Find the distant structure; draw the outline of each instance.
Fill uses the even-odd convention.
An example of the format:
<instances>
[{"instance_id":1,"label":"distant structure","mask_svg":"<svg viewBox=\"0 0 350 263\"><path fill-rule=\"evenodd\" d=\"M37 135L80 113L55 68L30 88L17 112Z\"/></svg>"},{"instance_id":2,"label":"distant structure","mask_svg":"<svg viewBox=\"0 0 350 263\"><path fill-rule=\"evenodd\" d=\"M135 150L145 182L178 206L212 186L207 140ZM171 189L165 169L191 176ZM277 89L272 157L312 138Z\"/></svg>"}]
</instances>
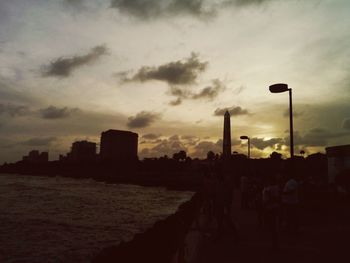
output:
<instances>
[{"instance_id":1,"label":"distant structure","mask_svg":"<svg viewBox=\"0 0 350 263\"><path fill-rule=\"evenodd\" d=\"M69 155L69 160L76 162L81 162L92 161L96 160L96 143L84 140L82 141L77 141L72 144L71 151Z\"/></svg>"},{"instance_id":2,"label":"distant structure","mask_svg":"<svg viewBox=\"0 0 350 263\"><path fill-rule=\"evenodd\" d=\"M35 163L39 163L48 162L49 157L48 156L48 152L41 152L41 153L37 150L33 150L29 152L27 156L23 156L22 159L22 161L26 162Z\"/></svg>"},{"instance_id":3,"label":"distant structure","mask_svg":"<svg viewBox=\"0 0 350 263\"><path fill-rule=\"evenodd\" d=\"M344 145L340 146L328 147L327 146L326 151L328 162L328 177L329 183L334 183L335 181L336 176L345 170L349 169L350 171L350 145Z\"/></svg>"},{"instance_id":4,"label":"distant structure","mask_svg":"<svg viewBox=\"0 0 350 263\"><path fill-rule=\"evenodd\" d=\"M231 135L230 118L230 114L227 110L224 115L224 122L223 141L223 157L226 158L231 156Z\"/></svg>"},{"instance_id":5,"label":"distant structure","mask_svg":"<svg viewBox=\"0 0 350 263\"><path fill-rule=\"evenodd\" d=\"M138 158L137 154L138 148L138 134L129 131L115 130L110 130L102 132L101 136L100 151L100 159L103 161L110 161L131 160L137 160Z\"/></svg>"}]
</instances>

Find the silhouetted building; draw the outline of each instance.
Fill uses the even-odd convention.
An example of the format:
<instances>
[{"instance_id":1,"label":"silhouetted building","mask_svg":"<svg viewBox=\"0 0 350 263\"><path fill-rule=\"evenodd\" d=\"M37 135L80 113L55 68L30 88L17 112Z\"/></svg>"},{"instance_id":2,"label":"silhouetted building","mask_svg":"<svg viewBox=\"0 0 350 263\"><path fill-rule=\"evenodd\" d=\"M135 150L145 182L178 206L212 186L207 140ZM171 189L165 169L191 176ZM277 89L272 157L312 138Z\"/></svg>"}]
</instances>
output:
<instances>
[{"instance_id":1,"label":"silhouetted building","mask_svg":"<svg viewBox=\"0 0 350 263\"><path fill-rule=\"evenodd\" d=\"M232 156L231 155L231 134L230 119L230 115L228 111L226 111L224 117L224 122L223 141L223 156L224 158Z\"/></svg>"},{"instance_id":2,"label":"silhouetted building","mask_svg":"<svg viewBox=\"0 0 350 263\"><path fill-rule=\"evenodd\" d=\"M41 152L39 156L40 163L41 162L48 162L49 160L49 156L48 152Z\"/></svg>"},{"instance_id":3,"label":"silhouetted building","mask_svg":"<svg viewBox=\"0 0 350 263\"><path fill-rule=\"evenodd\" d=\"M48 152L41 152L41 153L37 150L33 150L29 152L27 156L23 156L22 159L23 161L28 162L37 163L48 162Z\"/></svg>"},{"instance_id":4,"label":"silhouetted building","mask_svg":"<svg viewBox=\"0 0 350 263\"><path fill-rule=\"evenodd\" d=\"M72 144L71 151L69 155L67 155L68 159L71 161L77 162L88 161L92 161L96 160L96 143L85 141L77 141Z\"/></svg>"},{"instance_id":5,"label":"silhouetted building","mask_svg":"<svg viewBox=\"0 0 350 263\"><path fill-rule=\"evenodd\" d=\"M129 131L115 130L109 130L101 133L101 137L100 152L100 156L101 160L106 161L134 160L138 158L137 154L138 148L138 134Z\"/></svg>"},{"instance_id":6,"label":"silhouetted building","mask_svg":"<svg viewBox=\"0 0 350 263\"><path fill-rule=\"evenodd\" d=\"M330 183L334 183L336 176L345 170L350 169L350 145L343 145L341 146L327 147L326 150L328 162L328 178Z\"/></svg>"}]
</instances>

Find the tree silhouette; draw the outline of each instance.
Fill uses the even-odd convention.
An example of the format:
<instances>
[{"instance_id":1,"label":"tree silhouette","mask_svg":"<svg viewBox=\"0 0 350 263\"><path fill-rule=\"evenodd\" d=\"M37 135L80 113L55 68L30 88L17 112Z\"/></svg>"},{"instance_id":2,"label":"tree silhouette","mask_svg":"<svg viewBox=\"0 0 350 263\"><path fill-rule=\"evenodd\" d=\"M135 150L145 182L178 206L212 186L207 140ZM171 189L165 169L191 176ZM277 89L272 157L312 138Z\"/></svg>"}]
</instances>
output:
<instances>
[{"instance_id":1,"label":"tree silhouette","mask_svg":"<svg viewBox=\"0 0 350 263\"><path fill-rule=\"evenodd\" d=\"M212 161L215 159L215 155L213 151L208 151L207 156L207 160Z\"/></svg>"},{"instance_id":2,"label":"tree silhouette","mask_svg":"<svg viewBox=\"0 0 350 263\"><path fill-rule=\"evenodd\" d=\"M281 160L282 158L282 154L279 153L275 151L270 154L270 158L273 160Z\"/></svg>"},{"instance_id":3,"label":"tree silhouette","mask_svg":"<svg viewBox=\"0 0 350 263\"><path fill-rule=\"evenodd\" d=\"M177 153L174 153L173 155L173 159L177 161L182 161L186 160L187 155L185 151L182 150Z\"/></svg>"}]
</instances>

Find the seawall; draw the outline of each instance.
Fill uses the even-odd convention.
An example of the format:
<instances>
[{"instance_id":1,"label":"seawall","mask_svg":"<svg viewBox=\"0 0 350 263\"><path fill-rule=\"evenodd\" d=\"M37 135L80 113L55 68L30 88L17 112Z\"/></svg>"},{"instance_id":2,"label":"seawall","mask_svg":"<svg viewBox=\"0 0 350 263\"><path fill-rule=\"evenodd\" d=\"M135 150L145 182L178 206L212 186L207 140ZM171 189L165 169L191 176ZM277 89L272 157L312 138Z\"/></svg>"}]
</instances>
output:
<instances>
[{"instance_id":1,"label":"seawall","mask_svg":"<svg viewBox=\"0 0 350 263\"><path fill-rule=\"evenodd\" d=\"M197 192L190 200L180 205L177 211L163 220L157 222L149 229L144 232L145 233L136 234L132 240L128 242L123 242L115 246L104 248L101 252L96 255L92 261L93 263L106 262L119 262L128 263L141 262L166 263L171 261L175 254L183 245L184 239L196 215L201 203L200 195Z\"/></svg>"}]
</instances>

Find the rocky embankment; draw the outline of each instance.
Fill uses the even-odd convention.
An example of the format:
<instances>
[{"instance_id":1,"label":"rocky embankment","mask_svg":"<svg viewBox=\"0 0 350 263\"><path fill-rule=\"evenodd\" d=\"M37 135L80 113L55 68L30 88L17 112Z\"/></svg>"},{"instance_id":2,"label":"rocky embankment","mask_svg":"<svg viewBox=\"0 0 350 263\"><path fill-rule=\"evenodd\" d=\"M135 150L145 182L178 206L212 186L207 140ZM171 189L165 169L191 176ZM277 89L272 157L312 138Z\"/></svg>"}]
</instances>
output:
<instances>
[{"instance_id":1,"label":"rocky embankment","mask_svg":"<svg viewBox=\"0 0 350 263\"><path fill-rule=\"evenodd\" d=\"M117 262L130 263L139 262L166 263L171 261L178 250L182 247L185 236L191 226L193 221L200 206L201 199L199 194L197 192L190 200L180 205L176 213L167 217L166 219L156 222L153 227L144 232L145 233L136 234L132 240L128 242L123 242L115 246L107 247L97 254L92 261L93 263L106 262Z\"/></svg>"}]
</instances>

